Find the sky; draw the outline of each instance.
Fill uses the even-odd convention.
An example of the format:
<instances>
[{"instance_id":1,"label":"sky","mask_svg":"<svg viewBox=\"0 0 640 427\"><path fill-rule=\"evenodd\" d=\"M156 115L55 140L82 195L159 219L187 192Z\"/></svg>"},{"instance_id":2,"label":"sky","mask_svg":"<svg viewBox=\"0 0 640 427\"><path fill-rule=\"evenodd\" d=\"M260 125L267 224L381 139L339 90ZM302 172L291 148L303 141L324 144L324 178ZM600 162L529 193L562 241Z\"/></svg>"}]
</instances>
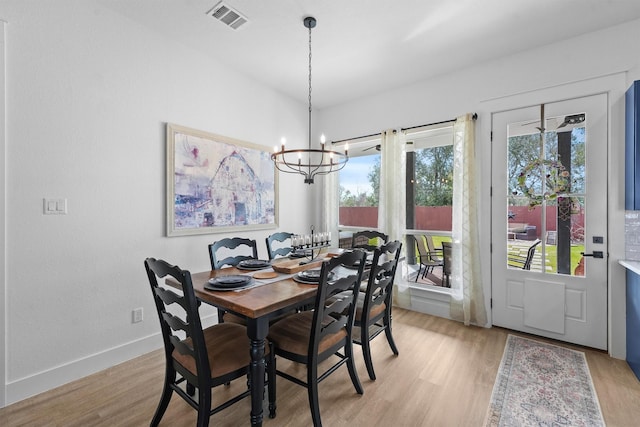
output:
<instances>
[{"instance_id":1,"label":"sky","mask_svg":"<svg viewBox=\"0 0 640 427\"><path fill-rule=\"evenodd\" d=\"M379 154L374 156L368 156L350 157L346 165L339 173L339 181L341 186L355 195L363 192L371 194L373 190L368 179L368 174L372 166L375 162L376 158L379 158Z\"/></svg>"}]
</instances>

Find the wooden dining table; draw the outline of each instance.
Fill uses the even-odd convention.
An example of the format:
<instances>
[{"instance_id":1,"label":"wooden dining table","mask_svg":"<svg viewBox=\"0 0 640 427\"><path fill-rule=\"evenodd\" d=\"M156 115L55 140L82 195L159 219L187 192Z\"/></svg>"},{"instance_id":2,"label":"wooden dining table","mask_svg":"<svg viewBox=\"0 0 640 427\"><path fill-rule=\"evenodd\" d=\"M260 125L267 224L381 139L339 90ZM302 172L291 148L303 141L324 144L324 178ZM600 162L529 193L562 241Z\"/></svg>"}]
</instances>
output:
<instances>
[{"instance_id":1,"label":"wooden dining table","mask_svg":"<svg viewBox=\"0 0 640 427\"><path fill-rule=\"evenodd\" d=\"M196 296L203 302L244 317L247 321L247 332L250 342L251 407L250 420L252 426L262 426L263 412L262 406L265 372L265 342L269 329L269 320L292 310L293 308L312 303L317 292L317 285L299 283L292 279L291 274L279 273L278 278L272 279L267 284L262 284L256 279L256 286L242 290L216 291L209 290L204 287L210 279L222 276L242 274L254 274L261 270L253 272L234 267L201 272L191 274L193 286ZM300 266L294 270L301 270L319 267L323 259L334 254L329 253L314 262L301 265L302 260L293 260L285 259L273 261L275 266L287 263ZM168 279L166 283L177 288L181 287L178 282Z\"/></svg>"}]
</instances>

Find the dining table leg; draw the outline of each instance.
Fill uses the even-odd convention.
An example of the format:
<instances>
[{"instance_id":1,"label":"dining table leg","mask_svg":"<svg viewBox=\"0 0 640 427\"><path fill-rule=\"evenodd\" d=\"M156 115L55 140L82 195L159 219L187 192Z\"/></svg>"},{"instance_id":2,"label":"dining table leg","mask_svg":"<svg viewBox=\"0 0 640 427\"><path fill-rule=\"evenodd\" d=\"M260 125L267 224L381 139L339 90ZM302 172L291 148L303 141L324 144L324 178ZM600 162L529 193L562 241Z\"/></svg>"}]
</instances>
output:
<instances>
[{"instance_id":1,"label":"dining table leg","mask_svg":"<svg viewBox=\"0 0 640 427\"><path fill-rule=\"evenodd\" d=\"M263 416L263 400L265 372L265 340L268 333L268 319L264 318L258 318L256 319L248 318L247 330L250 341L250 356L251 360L250 367L251 389L251 426L262 426Z\"/></svg>"}]
</instances>

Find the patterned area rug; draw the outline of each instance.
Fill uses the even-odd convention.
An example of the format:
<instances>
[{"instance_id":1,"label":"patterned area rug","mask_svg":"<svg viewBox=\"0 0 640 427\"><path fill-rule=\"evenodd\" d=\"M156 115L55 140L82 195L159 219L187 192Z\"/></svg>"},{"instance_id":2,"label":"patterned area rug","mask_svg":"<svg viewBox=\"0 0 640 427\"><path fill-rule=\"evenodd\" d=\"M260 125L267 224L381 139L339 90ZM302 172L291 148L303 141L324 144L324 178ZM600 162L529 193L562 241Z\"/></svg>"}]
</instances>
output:
<instances>
[{"instance_id":1,"label":"patterned area rug","mask_svg":"<svg viewBox=\"0 0 640 427\"><path fill-rule=\"evenodd\" d=\"M492 394L490 405L485 426L605 426L584 353L553 345L520 337L509 335Z\"/></svg>"}]
</instances>

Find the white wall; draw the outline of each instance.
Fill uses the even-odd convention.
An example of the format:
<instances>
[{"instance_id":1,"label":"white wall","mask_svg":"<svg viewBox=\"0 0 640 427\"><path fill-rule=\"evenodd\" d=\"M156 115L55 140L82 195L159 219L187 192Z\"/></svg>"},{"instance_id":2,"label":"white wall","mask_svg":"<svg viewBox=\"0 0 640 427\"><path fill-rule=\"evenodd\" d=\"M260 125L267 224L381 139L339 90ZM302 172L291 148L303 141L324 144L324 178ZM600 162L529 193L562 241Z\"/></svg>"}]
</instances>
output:
<instances>
[{"instance_id":1,"label":"white wall","mask_svg":"<svg viewBox=\"0 0 640 427\"><path fill-rule=\"evenodd\" d=\"M639 75L640 55L628 48L630 40L640 40L640 20L626 24L486 63L399 89L372 96L321 111L321 126L336 139L366 135L390 128L408 127L451 119L468 112L477 112L477 154L482 166L481 195L481 228L483 279L486 300L490 299L490 202L490 129L491 113L498 108L514 108L605 91L609 93L610 130L609 153L609 281L610 285L609 302L609 353L615 357L625 358L626 349L624 271L616 262L624 257L624 170L618 166L624 163L624 91L629 83L626 72L633 69ZM441 294L430 299L423 291L420 298L413 297L412 307L438 315L444 314Z\"/></svg>"},{"instance_id":2,"label":"white wall","mask_svg":"<svg viewBox=\"0 0 640 427\"><path fill-rule=\"evenodd\" d=\"M170 122L271 147L285 134L292 140L305 141L307 121L305 106L234 72L228 68L89 1L23 2L3 2L0 17L8 22L6 29L7 128L6 147L6 234L3 247L6 251L6 324L2 330L6 343L6 396L2 406L120 362L161 346L158 322L142 262L146 256L160 257L193 271L209 269L207 244L231 234L165 238L165 123ZM280 223L287 230L304 232L309 224L311 194L298 176L280 175ZM68 198L68 215L43 215L43 198ZM264 238L274 230L234 234L258 239L260 255L266 257ZM131 310L143 306L144 322L131 324Z\"/></svg>"}]
</instances>

